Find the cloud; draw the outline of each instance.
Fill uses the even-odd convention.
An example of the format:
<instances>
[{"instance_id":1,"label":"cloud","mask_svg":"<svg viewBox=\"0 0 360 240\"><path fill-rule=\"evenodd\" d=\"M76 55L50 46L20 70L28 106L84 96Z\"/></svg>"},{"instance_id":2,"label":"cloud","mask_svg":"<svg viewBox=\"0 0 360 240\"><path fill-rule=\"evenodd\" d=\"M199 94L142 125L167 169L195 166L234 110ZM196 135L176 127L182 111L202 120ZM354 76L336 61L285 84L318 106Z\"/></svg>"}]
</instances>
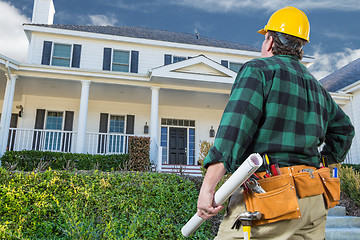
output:
<instances>
[{"instance_id":1,"label":"cloud","mask_svg":"<svg viewBox=\"0 0 360 240\"><path fill-rule=\"evenodd\" d=\"M287 6L294 6L304 10L313 9L333 9L347 11L355 11L360 10L360 5L357 0L340 1L336 0L324 0L320 1L306 0L301 1L295 0L290 0L286 1L280 0L241 0L243 1L235 0L195 0L169 0L169 3L198 9L209 12L243 12L263 10L274 11L280 8Z\"/></svg>"},{"instance_id":2,"label":"cloud","mask_svg":"<svg viewBox=\"0 0 360 240\"><path fill-rule=\"evenodd\" d=\"M114 17L109 17L105 15L90 15L89 17L92 25L109 26L113 26L119 21Z\"/></svg>"},{"instance_id":3,"label":"cloud","mask_svg":"<svg viewBox=\"0 0 360 240\"><path fill-rule=\"evenodd\" d=\"M30 20L20 13L20 11L13 6L6 2L0 1L0 7L1 11L0 18L0 54L4 55L18 61L22 62L26 61L26 58L28 46L28 41L21 25L24 23L30 22Z\"/></svg>"},{"instance_id":4,"label":"cloud","mask_svg":"<svg viewBox=\"0 0 360 240\"><path fill-rule=\"evenodd\" d=\"M158 0L142 1L138 2L134 1L119 0L113 1L115 0L103 0L102 3L111 7L112 8L117 8L129 11L133 11L146 13L155 12L159 10L159 8L164 6L169 3L168 2L163 0Z\"/></svg>"},{"instance_id":5,"label":"cloud","mask_svg":"<svg viewBox=\"0 0 360 240\"><path fill-rule=\"evenodd\" d=\"M355 50L347 48L342 52L338 52L332 53L327 54L321 53L321 50L317 50L314 55L315 61L315 62L310 68L309 66L309 71L319 80L325 77L335 71L339 69L353 61L359 58L360 58L360 49L355 49ZM320 49L320 47L317 48Z\"/></svg>"}]
</instances>

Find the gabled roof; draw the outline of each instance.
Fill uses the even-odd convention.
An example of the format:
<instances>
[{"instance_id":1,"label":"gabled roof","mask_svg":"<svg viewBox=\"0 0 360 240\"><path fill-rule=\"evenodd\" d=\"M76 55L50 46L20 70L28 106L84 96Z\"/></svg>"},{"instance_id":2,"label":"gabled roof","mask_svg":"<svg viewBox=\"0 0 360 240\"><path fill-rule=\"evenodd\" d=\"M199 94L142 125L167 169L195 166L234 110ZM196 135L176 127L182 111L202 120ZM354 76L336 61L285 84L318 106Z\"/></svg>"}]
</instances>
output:
<instances>
[{"instance_id":1,"label":"gabled roof","mask_svg":"<svg viewBox=\"0 0 360 240\"><path fill-rule=\"evenodd\" d=\"M335 92L344 88L360 80L360 58L358 58L358 59L352 62L336 71L332 73L326 77L320 80L320 82L324 87L326 89L330 92Z\"/></svg>"},{"instance_id":2,"label":"gabled roof","mask_svg":"<svg viewBox=\"0 0 360 240\"><path fill-rule=\"evenodd\" d=\"M200 87L205 86L209 87L211 83L211 85L216 88L221 89L227 89L231 88L237 73L210 59L203 55L199 55L199 56L171 64L155 68L149 71L150 81L154 83L178 84L182 85L189 84Z\"/></svg>"},{"instance_id":3,"label":"gabled roof","mask_svg":"<svg viewBox=\"0 0 360 240\"><path fill-rule=\"evenodd\" d=\"M83 25L59 25L37 24L24 24L24 25L44 27L51 28L86 32L103 34L119 36L137 38L154 40L170 42L197 45L216 47L223 48L240 50L260 52L259 48L247 45L220 40L213 39L200 36L198 37L194 34L183 33L173 32L162 30L157 30L145 28L136 27L120 26L105 26Z\"/></svg>"}]
</instances>

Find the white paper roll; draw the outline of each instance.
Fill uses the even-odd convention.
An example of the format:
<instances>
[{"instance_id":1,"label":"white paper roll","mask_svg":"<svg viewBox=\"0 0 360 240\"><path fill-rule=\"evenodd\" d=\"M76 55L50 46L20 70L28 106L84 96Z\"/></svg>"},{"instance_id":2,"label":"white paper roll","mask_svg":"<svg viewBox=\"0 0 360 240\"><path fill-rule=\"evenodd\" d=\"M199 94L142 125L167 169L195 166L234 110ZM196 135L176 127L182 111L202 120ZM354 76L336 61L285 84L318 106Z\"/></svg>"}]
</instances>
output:
<instances>
[{"instance_id":1,"label":"white paper roll","mask_svg":"<svg viewBox=\"0 0 360 240\"><path fill-rule=\"evenodd\" d=\"M262 164L263 160L259 154L255 153L249 156L239 167L232 175L218 190L215 194L214 200L217 205L221 205L223 203L243 184ZM184 237L188 237L192 235L196 230L196 229L206 220L195 214L183 227L181 231Z\"/></svg>"}]
</instances>

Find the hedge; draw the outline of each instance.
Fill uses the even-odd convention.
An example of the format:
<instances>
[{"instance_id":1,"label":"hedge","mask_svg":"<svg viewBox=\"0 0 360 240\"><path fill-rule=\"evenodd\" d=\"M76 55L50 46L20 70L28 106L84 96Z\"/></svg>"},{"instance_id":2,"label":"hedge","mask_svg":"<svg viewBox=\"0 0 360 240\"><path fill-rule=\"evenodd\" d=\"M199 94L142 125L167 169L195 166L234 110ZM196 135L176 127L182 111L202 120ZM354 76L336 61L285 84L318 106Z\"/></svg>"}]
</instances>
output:
<instances>
[{"instance_id":1,"label":"hedge","mask_svg":"<svg viewBox=\"0 0 360 240\"><path fill-rule=\"evenodd\" d=\"M71 170L75 169L80 170L93 170L95 169L103 171L131 170L128 165L129 158L128 154L99 155L55 152L45 151L24 150L22 151L8 151L1 157L1 165L9 170L32 171L43 171L49 168L56 170Z\"/></svg>"},{"instance_id":2,"label":"hedge","mask_svg":"<svg viewBox=\"0 0 360 240\"><path fill-rule=\"evenodd\" d=\"M339 172L339 176L341 180L341 191L343 192L349 197L358 205L360 206L360 172L358 171L354 171L353 167L346 165L344 166L342 165Z\"/></svg>"},{"instance_id":3,"label":"hedge","mask_svg":"<svg viewBox=\"0 0 360 240\"><path fill-rule=\"evenodd\" d=\"M60 239L64 240L78 239L185 239L181 234L181 228L192 216L196 210L198 190L193 182L176 175L171 174L128 172L119 173L94 171L86 172L64 171L47 171L38 173L10 172L0 167L0 239ZM207 220L190 239L213 239L211 222Z\"/></svg>"},{"instance_id":4,"label":"hedge","mask_svg":"<svg viewBox=\"0 0 360 240\"><path fill-rule=\"evenodd\" d=\"M356 171L359 172L360 172L360 164L341 164L342 167L347 167L351 168Z\"/></svg>"}]
</instances>

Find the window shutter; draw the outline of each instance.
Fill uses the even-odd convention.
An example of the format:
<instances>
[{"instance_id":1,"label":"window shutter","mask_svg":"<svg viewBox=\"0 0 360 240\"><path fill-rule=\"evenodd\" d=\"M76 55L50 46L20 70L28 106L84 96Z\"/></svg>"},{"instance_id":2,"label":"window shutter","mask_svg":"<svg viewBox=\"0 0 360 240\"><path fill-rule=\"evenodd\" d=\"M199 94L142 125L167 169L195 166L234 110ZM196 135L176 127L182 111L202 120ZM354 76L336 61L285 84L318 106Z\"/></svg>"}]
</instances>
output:
<instances>
[{"instance_id":1,"label":"window shutter","mask_svg":"<svg viewBox=\"0 0 360 240\"><path fill-rule=\"evenodd\" d=\"M44 41L42 57L42 61L41 64L44 65L50 65L51 54L52 46L52 42L50 41Z\"/></svg>"},{"instance_id":2,"label":"window shutter","mask_svg":"<svg viewBox=\"0 0 360 240\"><path fill-rule=\"evenodd\" d=\"M221 60L221 65L225 66L224 67L228 68L228 64L229 65L227 60Z\"/></svg>"},{"instance_id":3,"label":"window shutter","mask_svg":"<svg viewBox=\"0 0 360 240\"><path fill-rule=\"evenodd\" d=\"M73 129L73 125L74 111L66 111L65 114L65 120L64 127L64 131L72 131Z\"/></svg>"},{"instance_id":4,"label":"window shutter","mask_svg":"<svg viewBox=\"0 0 360 240\"><path fill-rule=\"evenodd\" d=\"M167 65L172 63L172 55L165 54L164 59L164 65Z\"/></svg>"},{"instance_id":5,"label":"window shutter","mask_svg":"<svg viewBox=\"0 0 360 240\"><path fill-rule=\"evenodd\" d=\"M111 57L112 49L110 48L104 48L103 66L103 70L109 70L110 72L111 66Z\"/></svg>"},{"instance_id":6,"label":"window shutter","mask_svg":"<svg viewBox=\"0 0 360 240\"><path fill-rule=\"evenodd\" d=\"M137 51L131 51L131 63L130 72L133 73L138 73L138 68L139 52Z\"/></svg>"},{"instance_id":7,"label":"window shutter","mask_svg":"<svg viewBox=\"0 0 360 240\"><path fill-rule=\"evenodd\" d=\"M74 111L66 111L65 114L65 120L64 127L64 131L72 131L73 129L73 125ZM65 132L63 138L62 152L71 152L72 133L66 132Z\"/></svg>"},{"instance_id":8,"label":"window shutter","mask_svg":"<svg viewBox=\"0 0 360 240\"><path fill-rule=\"evenodd\" d=\"M36 110L35 127L33 128L38 129L43 129L44 127L45 111L47 110L43 109L38 109ZM33 137L33 144L32 149L35 150L41 150L40 147L41 139L42 135L43 135L41 131L36 131L35 129Z\"/></svg>"},{"instance_id":9,"label":"window shutter","mask_svg":"<svg viewBox=\"0 0 360 240\"><path fill-rule=\"evenodd\" d=\"M102 133L107 133L108 131L108 120L109 114L107 113L100 113L100 119L99 132Z\"/></svg>"},{"instance_id":10,"label":"window shutter","mask_svg":"<svg viewBox=\"0 0 360 240\"><path fill-rule=\"evenodd\" d=\"M80 66L81 51L81 47L83 46L75 44L74 43L73 47L72 65L71 65L72 67L79 68Z\"/></svg>"},{"instance_id":11,"label":"window shutter","mask_svg":"<svg viewBox=\"0 0 360 240\"><path fill-rule=\"evenodd\" d=\"M135 115L127 115L126 128L126 134L134 134L134 127Z\"/></svg>"},{"instance_id":12,"label":"window shutter","mask_svg":"<svg viewBox=\"0 0 360 240\"><path fill-rule=\"evenodd\" d=\"M7 151L13 151L14 149L15 140L16 136L16 130L14 129L12 130L10 130L9 133L7 147ZM19 114L16 114L12 113L11 118L10 124L10 128L17 128L17 126Z\"/></svg>"},{"instance_id":13,"label":"window shutter","mask_svg":"<svg viewBox=\"0 0 360 240\"><path fill-rule=\"evenodd\" d=\"M100 113L100 120L99 129L99 133L107 133L108 129L108 122L109 114L107 113ZM98 153L106 153L106 148L107 136L105 135L99 135L98 144Z\"/></svg>"},{"instance_id":14,"label":"window shutter","mask_svg":"<svg viewBox=\"0 0 360 240\"><path fill-rule=\"evenodd\" d=\"M36 110L35 127L33 128L38 129L43 129L44 127L45 111L47 110L43 109L38 109Z\"/></svg>"}]
</instances>

